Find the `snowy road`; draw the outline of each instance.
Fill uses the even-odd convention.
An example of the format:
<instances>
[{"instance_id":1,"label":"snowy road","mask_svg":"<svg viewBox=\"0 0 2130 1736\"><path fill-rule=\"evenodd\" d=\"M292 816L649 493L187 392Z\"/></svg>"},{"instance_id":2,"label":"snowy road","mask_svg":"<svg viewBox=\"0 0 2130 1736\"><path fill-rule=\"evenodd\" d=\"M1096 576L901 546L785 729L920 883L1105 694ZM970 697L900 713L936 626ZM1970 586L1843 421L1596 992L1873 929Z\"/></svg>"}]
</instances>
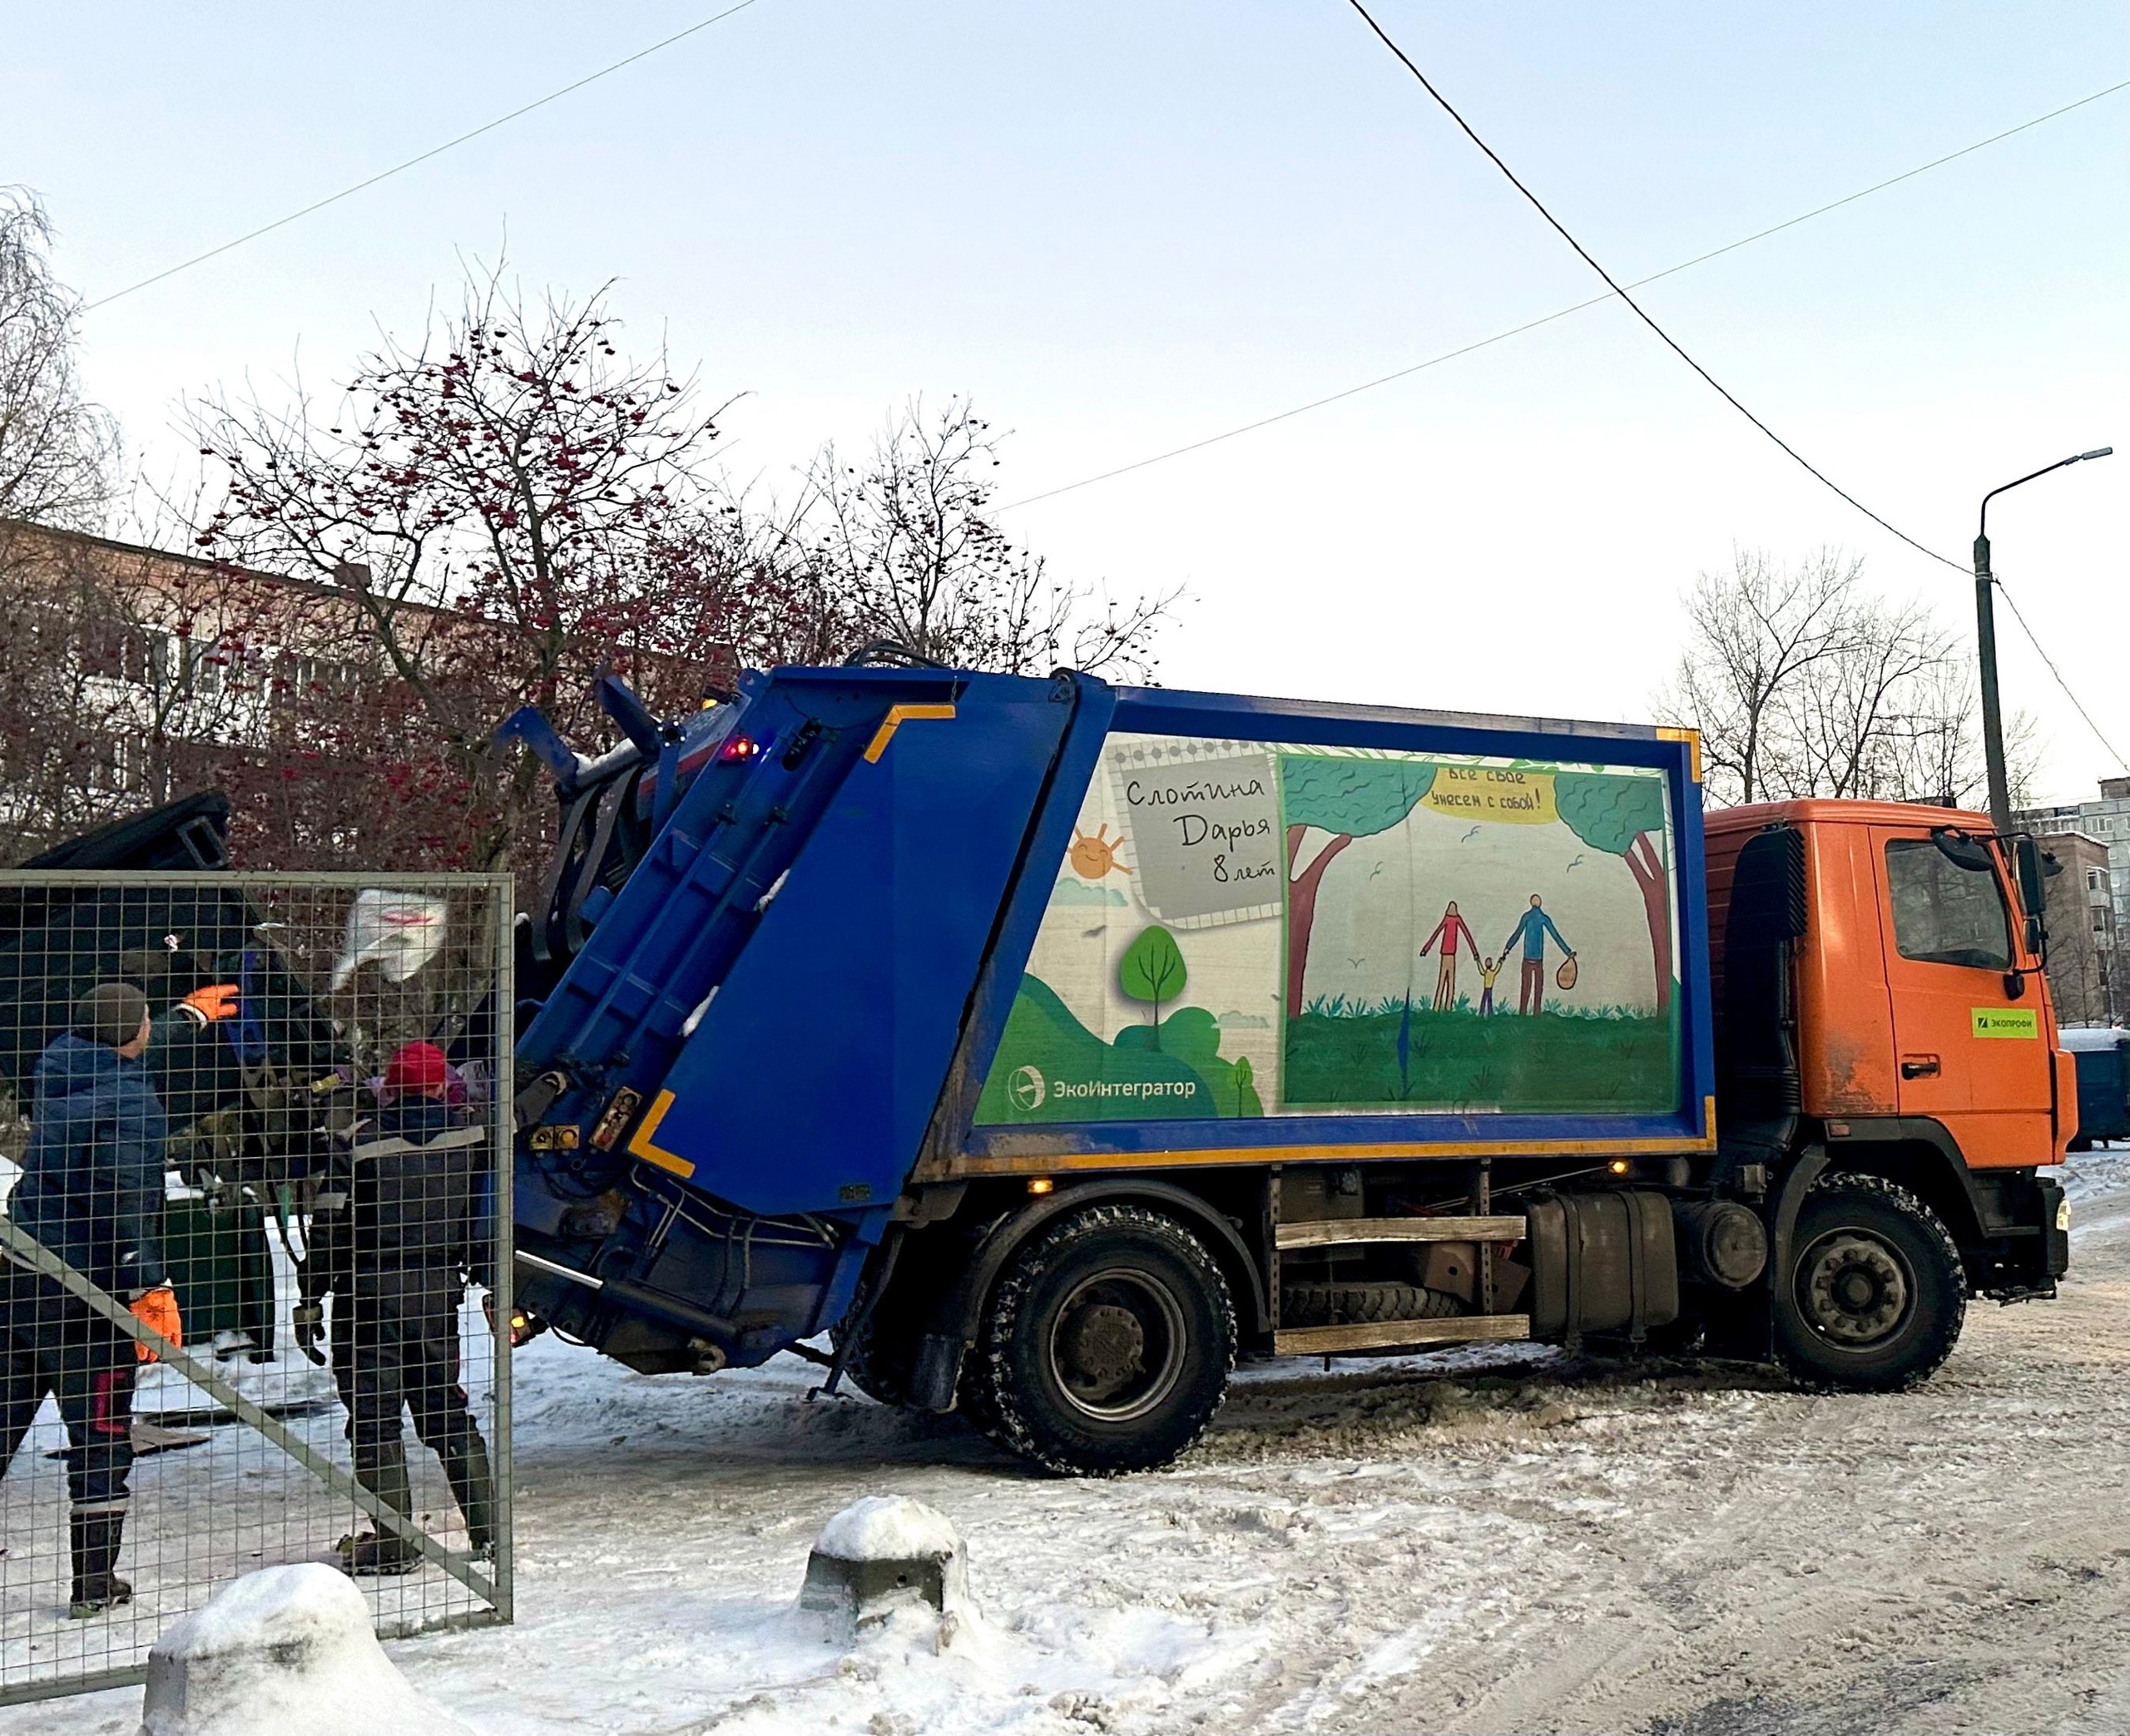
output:
<instances>
[{"instance_id":1,"label":"snowy road","mask_svg":"<svg viewBox=\"0 0 2130 1736\"><path fill-rule=\"evenodd\" d=\"M1504 1348L1398 1363L1278 1364L1246 1373L1215 1432L1177 1470L1117 1483L1072 1483L1031 1476L948 1422L929 1425L857 1400L805 1403L815 1372L785 1360L752 1376L647 1381L545 1339L520 1358L520 1624L513 1630L432 1637L393 1648L414 1683L483 1733L932 1732L1571 1730L1796 1736L1852 1731L2118 1731L2129 1726L2130 1173L2121 1153L2084 1163L2073 1275L2054 1304L1973 1308L1957 1354L1925 1387L1895 1398L1808 1396L1753 1371L1648 1372ZM812 1534L837 1507L870 1492L909 1493L944 1510L963 1529L984 1624L943 1654L893 1635L846 1655L791 1608ZM0 1714L0 1732L131 1733L137 1693Z\"/></svg>"}]
</instances>

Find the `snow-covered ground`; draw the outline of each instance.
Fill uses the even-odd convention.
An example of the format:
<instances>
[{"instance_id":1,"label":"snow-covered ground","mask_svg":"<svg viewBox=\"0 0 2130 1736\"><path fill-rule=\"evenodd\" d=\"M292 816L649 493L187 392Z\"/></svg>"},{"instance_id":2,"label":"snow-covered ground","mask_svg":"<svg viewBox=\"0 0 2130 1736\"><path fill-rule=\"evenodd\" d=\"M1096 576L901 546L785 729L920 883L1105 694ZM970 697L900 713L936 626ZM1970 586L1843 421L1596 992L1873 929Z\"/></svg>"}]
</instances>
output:
<instances>
[{"instance_id":1,"label":"snow-covered ground","mask_svg":"<svg viewBox=\"0 0 2130 1736\"><path fill-rule=\"evenodd\" d=\"M2130 1438L2130 1150L2074 1160L2074 1272L2055 1303L1972 1308L1959 1351L1933 1382L1899 1397L1809 1396L1764 1371L1607 1364L1513 1346L1394 1361L1286 1362L1246 1370L1208 1440L1172 1471L1113 1482L1038 1476L961 1429L849 1398L808 1402L818 1371L786 1358L750 1374L649 1379L544 1338L518 1359L518 1624L403 1641L390 1649L415 1687L486 1736L580 1733L993 1732L1643 1730L1677 1736L1853 1731L2118 1731L2130 1727L2130 1527L2123 1497ZM899 1622L852 1648L795 1603L810 1542L831 1513L876 1492L915 1496L960 1528L981 1617L942 1649L928 1624ZM131 1735L138 1690L0 1713L0 1730Z\"/></svg>"},{"instance_id":2,"label":"snow-covered ground","mask_svg":"<svg viewBox=\"0 0 2130 1736\"><path fill-rule=\"evenodd\" d=\"M216 1422L215 1402L167 1365L140 1371L133 1417L175 1429L198 1442L136 1460L121 1568L136 1590L133 1602L94 1622L66 1618L67 1493L57 1407L48 1398L0 1487L0 1662L8 1679L137 1666L165 1626L237 1575L262 1567L329 1557L335 1540L363 1525L353 1506L257 1432ZM238 1356L213 1363L219 1376L272 1413L315 1452L347 1469L349 1457L331 1376L290 1348L286 1311L296 1292L292 1271L277 1247L282 1356L259 1365ZM409 1575L362 1581L379 1633L407 1633L467 1618L486 1603L443 1572L427 1568ZM410 1452L416 1502L428 1527L452 1549L466 1547L453 1504L433 1456ZM484 1430L490 1427L493 1352L478 1308L469 1304L462 1318L463 1377Z\"/></svg>"},{"instance_id":3,"label":"snow-covered ground","mask_svg":"<svg viewBox=\"0 0 2130 1736\"><path fill-rule=\"evenodd\" d=\"M2056 1177L2063 1185L2067 1196L2075 1203L2130 1190L2130 1143L2105 1142L2093 1150L2073 1155L2069 1163L2061 1169L2041 1172Z\"/></svg>"}]
</instances>

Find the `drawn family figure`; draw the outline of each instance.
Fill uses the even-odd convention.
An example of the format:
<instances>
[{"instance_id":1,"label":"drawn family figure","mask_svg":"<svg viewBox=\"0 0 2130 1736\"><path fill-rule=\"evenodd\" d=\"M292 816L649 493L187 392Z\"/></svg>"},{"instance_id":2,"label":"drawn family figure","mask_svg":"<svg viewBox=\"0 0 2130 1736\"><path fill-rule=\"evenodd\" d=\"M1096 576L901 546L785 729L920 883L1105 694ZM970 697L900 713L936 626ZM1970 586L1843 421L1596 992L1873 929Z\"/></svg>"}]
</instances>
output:
<instances>
[{"instance_id":1,"label":"drawn family figure","mask_svg":"<svg viewBox=\"0 0 2130 1736\"><path fill-rule=\"evenodd\" d=\"M1503 960L1498 957L1488 957L1481 958L1479 970L1482 988L1482 993L1478 1011L1480 1017L1493 1016L1494 986L1503 967Z\"/></svg>"},{"instance_id":2,"label":"drawn family figure","mask_svg":"<svg viewBox=\"0 0 2130 1736\"><path fill-rule=\"evenodd\" d=\"M1519 997L1519 1015L1535 1016L1543 1010L1545 947L1548 935L1568 961L1577 956L1543 908L1541 895L1532 894L1528 907L1501 948L1501 956L1504 960L1520 939L1523 947Z\"/></svg>"},{"instance_id":3,"label":"drawn family figure","mask_svg":"<svg viewBox=\"0 0 2130 1736\"><path fill-rule=\"evenodd\" d=\"M1458 954L1460 945L1469 947L1476 963L1482 956L1470 929L1460 915L1457 903L1452 900L1447 906L1443 917L1419 952L1424 958L1440 942L1441 951L1433 1006L1436 1011L1450 1011L1455 1004Z\"/></svg>"}]
</instances>

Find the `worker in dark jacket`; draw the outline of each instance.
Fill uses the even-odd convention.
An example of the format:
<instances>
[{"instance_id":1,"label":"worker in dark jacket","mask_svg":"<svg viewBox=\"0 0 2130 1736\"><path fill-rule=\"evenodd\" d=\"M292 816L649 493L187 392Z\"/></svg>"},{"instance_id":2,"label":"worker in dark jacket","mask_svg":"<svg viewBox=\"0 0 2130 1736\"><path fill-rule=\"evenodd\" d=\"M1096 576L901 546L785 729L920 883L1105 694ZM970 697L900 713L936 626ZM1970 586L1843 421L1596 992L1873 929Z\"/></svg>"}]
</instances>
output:
<instances>
[{"instance_id":1,"label":"worker in dark jacket","mask_svg":"<svg viewBox=\"0 0 2130 1736\"><path fill-rule=\"evenodd\" d=\"M7 1210L15 1226L170 1338L177 1333L175 1300L166 1284L157 1233L164 1193L165 1113L140 1058L153 1036L146 997L131 983L103 982L77 1003L74 1027L48 1045L34 1069L31 1139ZM131 1402L137 1360L135 1341L50 1278L11 1260L0 1268L0 1473L12 1462L47 1394L56 1395L68 1440L73 1616L82 1617L130 1600L131 1587L115 1574L129 1493Z\"/></svg>"},{"instance_id":2,"label":"worker in dark jacket","mask_svg":"<svg viewBox=\"0 0 2130 1736\"><path fill-rule=\"evenodd\" d=\"M435 1045L415 1041L394 1051L382 1080L379 1114L354 1129L343 1210L322 1209L315 1222L309 1259L334 1293L334 1360L359 1480L384 1505L403 1516L413 1511L403 1439L403 1410L411 1411L418 1438L438 1455L477 1553L493 1545L493 1494L488 1455L460 1382L458 1314L468 1274L478 1264L473 1244L486 1136L450 1106L448 1062ZM407 1572L419 1563L419 1551L396 1534L351 1539L342 1564L354 1574ZM317 1330L315 1320L297 1322L300 1342ZM305 1307L315 1308L313 1287L306 1285Z\"/></svg>"}]
</instances>

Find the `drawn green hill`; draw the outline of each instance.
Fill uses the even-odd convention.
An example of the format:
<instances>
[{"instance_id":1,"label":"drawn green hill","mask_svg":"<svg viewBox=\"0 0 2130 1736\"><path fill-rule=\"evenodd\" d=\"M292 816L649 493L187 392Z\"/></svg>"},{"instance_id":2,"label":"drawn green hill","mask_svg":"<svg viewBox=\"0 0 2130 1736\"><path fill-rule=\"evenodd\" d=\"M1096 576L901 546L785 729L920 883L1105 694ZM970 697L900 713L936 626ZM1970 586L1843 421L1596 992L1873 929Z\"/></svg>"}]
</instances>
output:
<instances>
[{"instance_id":1,"label":"drawn green hill","mask_svg":"<svg viewBox=\"0 0 2130 1736\"><path fill-rule=\"evenodd\" d=\"M1086 1028L1046 982L1024 975L977 1107L976 1121L984 1125L1167 1119L1204 1119L1263 1113L1246 1061L1227 1061L1218 1056L1219 1028L1211 1014L1196 1006L1180 1009L1156 1027L1143 1024L1127 1026L1112 1046Z\"/></svg>"}]
</instances>

